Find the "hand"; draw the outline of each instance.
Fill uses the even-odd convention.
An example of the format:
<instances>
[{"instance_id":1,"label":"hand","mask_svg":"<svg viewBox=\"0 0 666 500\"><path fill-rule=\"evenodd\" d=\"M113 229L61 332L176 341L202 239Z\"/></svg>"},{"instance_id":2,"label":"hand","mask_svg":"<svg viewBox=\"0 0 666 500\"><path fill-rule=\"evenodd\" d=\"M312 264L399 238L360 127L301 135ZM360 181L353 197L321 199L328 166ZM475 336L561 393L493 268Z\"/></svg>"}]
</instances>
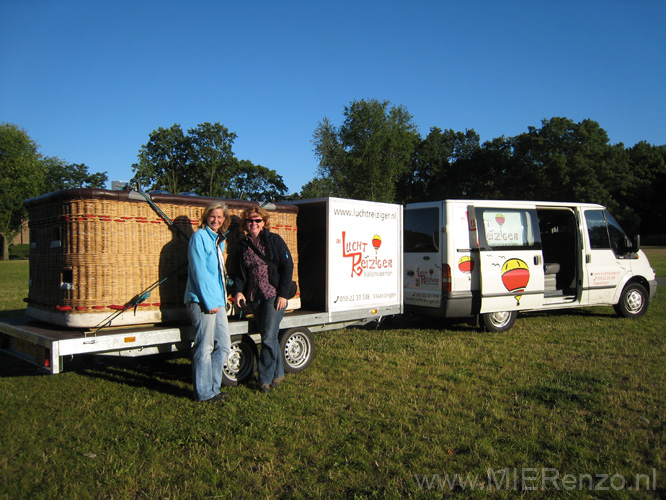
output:
<instances>
[{"instance_id":1,"label":"hand","mask_svg":"<svg viewBox=\"0 0 666 500\"><path fill-rule=\"evenodd\" d=\"M241 292L240 292L235 295L234 299L234 303L235 303L237 307L242 308L245 306L246 300L245 295Z\"/></svg>"},{"instance_id":2,"label":"hand","mask_svg":"<svg viewBox=\"0 0 666 500\"><path fill-rule=\"evenodd\" d=\"M285 298L281 297L277 297L275 304L277 310L279 311L284 310L287 308L288 300Z\"/></svg>"},{"instance_id":3,"label":"hand","mask_svg":"<svg viewBox=\"0 0 666 500\"><path fill-rule=\"evenodd\" d=\"M219 308L215 308L210 310L207 312L210 314L217 314L219 312Z\"/></svg>"}]
</instances>

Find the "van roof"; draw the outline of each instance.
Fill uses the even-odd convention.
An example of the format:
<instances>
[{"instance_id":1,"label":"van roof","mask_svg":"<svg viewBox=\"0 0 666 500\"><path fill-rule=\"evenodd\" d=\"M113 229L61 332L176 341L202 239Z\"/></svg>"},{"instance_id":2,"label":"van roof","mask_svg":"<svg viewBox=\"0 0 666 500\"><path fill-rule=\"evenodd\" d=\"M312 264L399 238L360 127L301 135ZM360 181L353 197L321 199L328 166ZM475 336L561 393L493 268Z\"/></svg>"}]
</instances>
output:
<instances>
[{"instance_id":1,"label":"van roof","mask_svg":"<svg viewBox=\"0 0 666 500\"><path fill-rule=\"evenodd\" d=\"M463 199L450 199L448 200L442 200L438 201L413 203L407 204L407 208L412 207L417 208L438 205L442 203L449 204L455 204L472 205L484 207L493 207L510 208L510 206L520 207L531 206L535 205L541 207L576 207L600 209L605 209L605 207L599 204L574 202L535 201L529 200L493 200L471 199L467 200Z\"/></svg>"}]
</instances>

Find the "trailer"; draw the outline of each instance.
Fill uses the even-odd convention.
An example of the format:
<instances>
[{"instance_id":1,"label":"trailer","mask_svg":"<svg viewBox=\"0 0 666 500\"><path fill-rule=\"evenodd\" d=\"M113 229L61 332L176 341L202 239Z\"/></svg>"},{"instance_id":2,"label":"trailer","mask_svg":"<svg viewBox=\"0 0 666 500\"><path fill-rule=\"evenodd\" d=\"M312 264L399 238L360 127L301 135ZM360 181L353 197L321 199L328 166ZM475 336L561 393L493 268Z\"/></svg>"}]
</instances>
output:
<instances>
[{"instance_id":1,"label":"trailer","mask_svg":"<svg viewBox=\"0 0 666 500\"><path fill-rule=\"evenodd\" d=\"M381 322L385 318L403 313L403 284L402 255L403 211L400 205L335 198L295 201L298 208L298 265L300 308L288 311L280 324L280 342L286 373L297 373L306 369L313 361L315 350L314 333ZM82 355L97 355L130 357L190 351L194 330L187 321L145 325L128 325L126 321L117 321L120 326L97 329L71 328L26 317L0 320L0 349L36 365L50 374L61 373L66 359ZM251 380L254 376L257 362L259 337L251 315L231 309L229 319L232 350L224 369L224 385L233 385ZM130 308L121 314L134 314Z\"/></svg>"}]
</instances>

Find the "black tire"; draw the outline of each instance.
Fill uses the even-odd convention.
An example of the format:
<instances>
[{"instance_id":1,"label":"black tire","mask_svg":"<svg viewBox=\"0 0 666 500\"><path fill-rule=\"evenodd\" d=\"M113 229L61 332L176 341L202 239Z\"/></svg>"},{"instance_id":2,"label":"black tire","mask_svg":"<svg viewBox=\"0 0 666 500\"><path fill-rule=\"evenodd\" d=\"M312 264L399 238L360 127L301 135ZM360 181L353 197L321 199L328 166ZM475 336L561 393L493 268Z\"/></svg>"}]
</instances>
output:
<instances>
[{"instance_id":1,"label":"black tire","mask_svg":"<svg viewBox=\"0 0 666 500\"><path fill-rule=\"evenodd\" d=\"M314 358L315 350L314 338L311 332L305 327L299 327L282 331L279 338L285 373L297 373L302 371L309 367Z\"/></svg>"},{"instance_id":2,"label":"black tire","mask_svg":"<svg viewBox=\"0 0 666 500\"><path fill-rule=\"evenodd\" d=\"M621 294L619 303L614 306L616 313L621 316L627 318L636 318L644 315L648 309L649 303L649 297L646 289L641 285L637 283L631 283L626 285Z\"/></svg>"},{"instance_id":3,"label":"black tire","mask_svg":"<svg viewBox=\"0 0 666 500\"><path fill-rule=\"evenodd\" d=\"M223 386L235 386L249 382L253 378L257 368L257 364L258 352L256 344L250 336L246 335L242 335L232 337L231 351L223 370Z\"/></svg>"},{"instance_id":4,"label":"black tire","mask_svg":"<svg viewBox=\"0 0 666 500\"><path fill-rule=\"evenodd\" d=\"M510 330L517 319L517 311L500 311L502 312L485 313L481 315L484 330L491 332L504 332Z\"/></svg>"}]
</instances>

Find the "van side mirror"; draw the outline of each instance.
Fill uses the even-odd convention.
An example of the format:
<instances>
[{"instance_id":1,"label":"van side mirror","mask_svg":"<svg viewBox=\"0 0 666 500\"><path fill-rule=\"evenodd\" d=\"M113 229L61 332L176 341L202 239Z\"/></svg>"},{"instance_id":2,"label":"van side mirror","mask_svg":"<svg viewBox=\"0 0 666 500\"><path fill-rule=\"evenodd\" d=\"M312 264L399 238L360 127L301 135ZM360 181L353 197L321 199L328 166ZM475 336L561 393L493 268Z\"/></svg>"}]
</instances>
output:
<instances>
[{"instance_id":1,"label":"van side mirror","mask_svg":"<svg viewBox=\"0 0 666 500\"><path fill-rule=\"evenodd\" d=\"M630 250L631 250L632 253L637 253L640 249L640 235L638 234L634 236L633 240L633 244Z\"/></svg>"}]
</instances>

